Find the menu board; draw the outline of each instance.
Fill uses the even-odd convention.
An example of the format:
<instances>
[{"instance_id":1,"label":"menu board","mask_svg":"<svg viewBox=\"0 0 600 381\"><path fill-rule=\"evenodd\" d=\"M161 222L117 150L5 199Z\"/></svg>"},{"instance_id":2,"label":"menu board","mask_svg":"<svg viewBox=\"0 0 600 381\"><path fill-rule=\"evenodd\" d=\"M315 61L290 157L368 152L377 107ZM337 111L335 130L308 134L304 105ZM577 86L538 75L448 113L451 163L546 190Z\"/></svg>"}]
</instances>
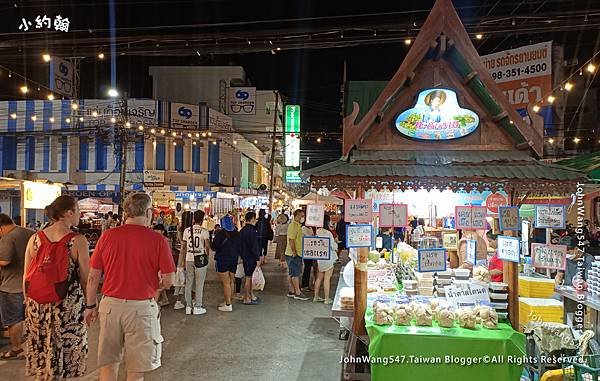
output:
<instances>
[{"instance_id":1,"label":"menu board","mask_svg":"<svg viewBox=\"0 0 600 381\"><path fill-rule=\"evenodd\" d=\"M408 223L408 209L406 204L381 204L379 207L379 227L406 227Z\"/></svg>"},{"instance_id":2,"label":"menu board","mask_svg":"<svg viewBox=\"0 0 600 381\"><path fill-rule=\"evenodd\" d=\"M520 262L520 241L517 237L502 236L498 236L498 258L507 261L516 262Z\"/></svg>"},{"instance_id":3,"label":"menu board","mask_svg":"<svg viewBox=\"0 0 600 381\"><path fill-rule=\"evenodd\" d=\"M566 209L564 205L535 205L535 228L541 228L566 229Z\"/></svg>"},{"instance_id":4,"label":"menu board","mask_svg":"<svg viewBox=\"0 0 600 381\"><path fill-rule=\"evenodd\" d=\"M346 247L350 248L357 247L372 247L372 226L367 224L357 224L353 225L346 225Z\"/></svg>"},{"instance_id":5,"label":"menu board","mask_svg":"<svg viewBox=\"0 0 600 381\"><path fill-rule=\"evenodd\" d=\"M429 272L446 271L446 250L443 248L429 248L425 249L418 249L418 272Z\"/></svg>"},{"instance_id":6,"label":"menu board","mask_svg":"<svg viewBox=\"0 0 600 381\"><path fill-rule=\"evenodd\" d=\"M536 243L532 243L531 247L532 257L532 263L535 268L542 268L560 270L566 270L567 245L551 245Z\"/></svg>"},{"instance_id":7,"label":"menu board","mask_svg":"<svg viewBox=\"0 0 600 381\"><path fill-rule=\"evenodd\" d=\"M330 237L309 236L305 236L302 240L302 253L303 259L325 260L329 260L331 256L330 247Z\"/></svg>"},{"instance_id":8,"label":"menu board","mask_svg":"<svg viewBox=\"0 0 600 381\"><path fill-rule=\"evenodd\" d=\"M501 207L498 207L499 225L501 231L517 231L521 229L521 224L519 214L519 208L515 206L516 207Z\"/></svg>"},{"instance_id":9,"label":"menu board","mask_svg":"<svg viewBox=\"0 0 600 381\"><path fill-rule=\"evenodd\" d=\"M456 229L471 230L482 230L486 228L487 224L487 208L478 206L455 206L455 223Z\"/></svg>"},{"instance_id":10,"label":"menu board","mask_svg":"<svg viewBox=\"0 0 600 381\"><path fill-rule=\"evenodd\" d=\"M323 227L324 219L324 211L325 213L324 205L316 204L307 204L306 218L305 225L311 227Z\"/></svg>"},{"instance_id":11,"label":"menu board","mask_svg":"<svg viewBox=\"0 0 600 381\"><path fill-rule=\"evenodd\" d=\"M372 199L349 199L345 201L345 211L344 218L346 222L363 223L371 223L373 218L373 212Z\"/></svg>"},{"instance_id":12,"label":"menu board","mask_svg":"<svg viewBox=\"0 0 600 381\"><path fill-rule=\"evenodd\" d=\"M476 240L466 240L466 261L474 265L476 264Z\"/></svg>"}]
</instances>

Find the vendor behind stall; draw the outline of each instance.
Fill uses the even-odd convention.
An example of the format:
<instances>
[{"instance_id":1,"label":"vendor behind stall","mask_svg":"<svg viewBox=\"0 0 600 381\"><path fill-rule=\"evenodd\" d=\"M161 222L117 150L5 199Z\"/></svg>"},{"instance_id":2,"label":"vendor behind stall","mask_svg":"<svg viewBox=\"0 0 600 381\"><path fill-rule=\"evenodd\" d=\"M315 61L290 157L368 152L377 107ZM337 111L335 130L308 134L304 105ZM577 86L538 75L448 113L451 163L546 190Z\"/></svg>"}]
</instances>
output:
<instances>
[{"instance_id":1,"label":"vendor behind stall","mask_svg":"<svg viewBox=\"0 0 600 381\"><path fill-rule=\"evenodd\" d=\"M503 282L503 261L498 258L497 249L497 234L493 234L491 230L486 233L486 235L488 242L488 269L492 282Z\"/></svg>"},{"instance_id":2,"label":"vendor behind stall","mask_svg":"<svg viewBox=\"0 0 600 381\"><path fill-rule=\"evenodd\" d=\"M595 259L592 255L587 252L586 248L579 249L575 244L574 240L570 241L567 246L568 249L567 254L566 271L559 271L555 279L556 284L559 285L564 282L564 286L573 286L573 280L580 276L579 272L578 263L581 259L583 262L582 268L583 268L582 274L583 280L587 280L587 275Z\"/></svg>"}]
</instances>

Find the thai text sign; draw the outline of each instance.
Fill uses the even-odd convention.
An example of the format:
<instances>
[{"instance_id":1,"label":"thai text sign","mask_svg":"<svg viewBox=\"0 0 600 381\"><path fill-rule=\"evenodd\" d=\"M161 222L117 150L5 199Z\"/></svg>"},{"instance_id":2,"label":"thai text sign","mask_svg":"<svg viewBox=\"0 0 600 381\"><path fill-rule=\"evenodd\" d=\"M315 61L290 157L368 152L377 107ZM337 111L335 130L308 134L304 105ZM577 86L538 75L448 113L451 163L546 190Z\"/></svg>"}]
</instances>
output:
<instances>
[{"instance_id":1,"label":"thai text sign","mask_svg":"<svg viewBox=\"0 0 600 381\"><path fill-rule=\"evenodd\" d=\"M566 221L566 209L564 205L535 205L535 228L546 228L565 229Z\"/></svg>"},{"instance_id":2,"label":"thai text sign","mask_svg":"<svg viewBox=\"0 0 600 381\"><path fill-rule=\"evenodd\" d=\"M418 272L429 272L446 271L446 250L443 248L429 248L425 249L418 249Z\"/></svg>"},{"instance_id":3,"label":"thai text sign","mask_svg":"<svg viewBox=\"0 0 600 381\"><path fill-rule=\"evenodd\" d=\"M304 259L325 260L329 260L331 255L330 250L330 237L310 236L304 236L302 242L302 255Z\"/></svg>"},{"instance_id":4,"label":"thai text sign","mask_svg":"<svg viewBox=\"0 0 600 381\"><path fill-rule=\"evenodd\" d=\"M487 216L487 207L462 206L455 206L455 217L456 221L455 223L456 229L471 230L481 230L486 228L487 224L486 218Z\"/></svg>"},{"instance_id":5,"label":"thai text sign","mask_svg":"<svg viewBox=\"0 0 600 381\"><path fill-rule=\"evenodd\" d=\"M518 238L506 236L498 236L498 258L504 260L518 263L520 260L520 241Z\"/></svg>"},{"instance_id":6,"label":"thai text sign","mask_svg":"<svg viewBox=\"0 0 600 381\"><path fill-rule=\"evenodd\" d=\"M459 307L459 303L474 303L480 301L490 301L488 290L488 288L475 284L469 284L464 287L461 287L453 285L444 287L445 292L446 296L446 300L455 307Z\"/></svg>"},{"instance_id":7,"label":"thai text sign","mask_svg":"<svg viewBox=\"0 0 600 381\"><path fill-rule=\"evenodd\" d=\"M412 138L427 140L447 140L460 138L469 134L476 130L479 124L479 118L477 114L469 109L461 108L458 103L456 94L453 90L442 88L434 88L423 90L419 95L417 101L414 107L404 111L398 116L395 123L398 131L402 134Z\"/></svg>"},{"instance_id":8,"label":"thai text sign","mask_svg":"<svg viewBox=\"0 0 600 381\"><path fill-rule=\"evenodd\" d=\"M543 268L559 270L566 270L567 245L549 245L536 243L532 243L531 247L532 257L532 263L535 268Z\"/></svg>"},{"instance_id":9,"label":"thai text sign","mask_svg":"<svg viewBox=\"0 0 600 381\"><path fill-rule=\"evenodd\" d=\"M408 212L406 204L381 204L379 208L380 218L379 223L380 227L406 227L408 223Z\"/></svg>"},{"instance_id":10,"label":"thai text sign","mask_svg":"<svg viewBox=\"0 0 600 381\"><path fill-rule=\"evenodd\" d=\"M292 167L300 167L300 136L299 136L301 128L300 119L300 105L286 105L285 110L285 132L284 136L285 144L285 166Z\"/></svg>"},{"instance_id":11,"label":"thai text sign","mask_svg":"<svg viewBox=\"0 0 600 381\"><path fill-rule=\"evenodd\" d=\"M306 220L305 225L311 227L323 227L324 219L324 205L320 204L308 204L307 207L306 216Z\"/></svg>"},{"instance_id":12,"label":"thai text sign","mask_svg":"<svg viewBox=\"0 0 600 381\"><path fill-rule=\"evenodd\" d=\"M346 225L346 245L348 248L357 247L372 247L372 226L365 224L359 224L355 225Z\"/></svg>"},{"instance_id":13,"label":"thai text sign","mask_svg":"<svg viewBox=\"0 0 600 381\"><path fill-rule=\"evenodd\" d=\"M520 230L521 222L519 216L519 207L498 207L499 219L499 226L501 231L507 230L516 231Z\"/></svg>"},{"instance_id":14,"label":"thai text sign","mask_svg":"<svg viewBox=\"0 0 600 381\"><path fill-rule=\"evenodd\" d=\"M345 211L344 218L346 222L363 223L371 223L373 215L372 200L370 199L349 199L345 201Z\"/></svg>"}]
</instances>

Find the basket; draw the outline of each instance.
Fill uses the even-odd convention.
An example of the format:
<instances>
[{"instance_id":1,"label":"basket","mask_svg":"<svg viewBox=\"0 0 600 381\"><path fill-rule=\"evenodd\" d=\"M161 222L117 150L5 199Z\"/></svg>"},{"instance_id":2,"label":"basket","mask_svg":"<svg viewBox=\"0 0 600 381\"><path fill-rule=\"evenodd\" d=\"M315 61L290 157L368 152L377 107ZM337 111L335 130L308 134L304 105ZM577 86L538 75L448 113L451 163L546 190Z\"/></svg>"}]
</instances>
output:
<instances>
[{"instance_id":1,"label":"basket","mask_svg":"<svg viewBox=\"0 0 600 381\"><path fill-rule=\"evenodd\" d=\"M589 355L587 356L583 356L567 357L563 358L563 375L564 381L598 381L600 378L600 355Z\"/></svg>"}]
</instances>

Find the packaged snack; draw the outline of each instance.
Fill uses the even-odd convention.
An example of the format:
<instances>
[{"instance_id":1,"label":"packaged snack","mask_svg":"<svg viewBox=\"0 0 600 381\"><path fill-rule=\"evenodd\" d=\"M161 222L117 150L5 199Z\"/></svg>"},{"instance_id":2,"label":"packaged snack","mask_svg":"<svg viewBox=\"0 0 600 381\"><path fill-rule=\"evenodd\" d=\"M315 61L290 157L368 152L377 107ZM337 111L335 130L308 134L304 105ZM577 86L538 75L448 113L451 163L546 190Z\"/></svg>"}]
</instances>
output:
<instances>
[{"instance_id":1,"label":"packaged snack","mask_svg":"<svg viewBox=\"0 0 600 381\"><path fill-rule=\"evenodd\" d=\"M454 326L455 314L450 309L446 308L441 308L437 311L436 315L436 319L439 325L439 326L449 328Z\"/></svg>"},{"instance_id":2,"label":"packaged snack","mask_svg":"<svg viewBox=\"0 0 600 381\"><path fill-rule=\"evenodd\" d=\"M394 308L389 303L385 303L377 301L375 301L373 307L374 316L375 324L380 325L389 325L393 324L394 320Z\"/></svg>"},{"instance_id":3,"label":"packaged snack","mask_svg":"<svg viewBox=\"0 0 600 381\"><path fill-rule=\"evenodd\" d=\"M456 311L456 318L458 322L461 327L471 329L475 329L477 321L477 318L475 312L472 308L462 308Z\"/></svg>"},{"instance_id":4,"label":"packaged snack","mask_svg":"<svg viewBox=\"0 0 600 381\"><path fill-rule=\"evenodd\" d=\"M498 316L496 312L493 308L485 306L481 306L479 312L479 316L482 326L488 329L496 329L498 324Z\"/></svg>"},{"instance_id":5,"label":"packaged snack","mask_svg":"<svg viewBox=\"0 0 600 381\"><path fill-rule=\"evenodd\" d=\"M397 304L394 309L394 323L397 325L410 325L412 319L412 315L409 310L408 305L404 304Z\"/></svg>"},{"instance_id":6,"label":"packaged snack","mask_svg":"<svg viewBox=\"0 0 600 381\"><path fill-rule=\"evenodd\" d=\"M432 313L428 305L420 304L415 307L413 314L416 321L416 325L421 326L431 326L433 318Z\"/></svg>"}]
</instances>

